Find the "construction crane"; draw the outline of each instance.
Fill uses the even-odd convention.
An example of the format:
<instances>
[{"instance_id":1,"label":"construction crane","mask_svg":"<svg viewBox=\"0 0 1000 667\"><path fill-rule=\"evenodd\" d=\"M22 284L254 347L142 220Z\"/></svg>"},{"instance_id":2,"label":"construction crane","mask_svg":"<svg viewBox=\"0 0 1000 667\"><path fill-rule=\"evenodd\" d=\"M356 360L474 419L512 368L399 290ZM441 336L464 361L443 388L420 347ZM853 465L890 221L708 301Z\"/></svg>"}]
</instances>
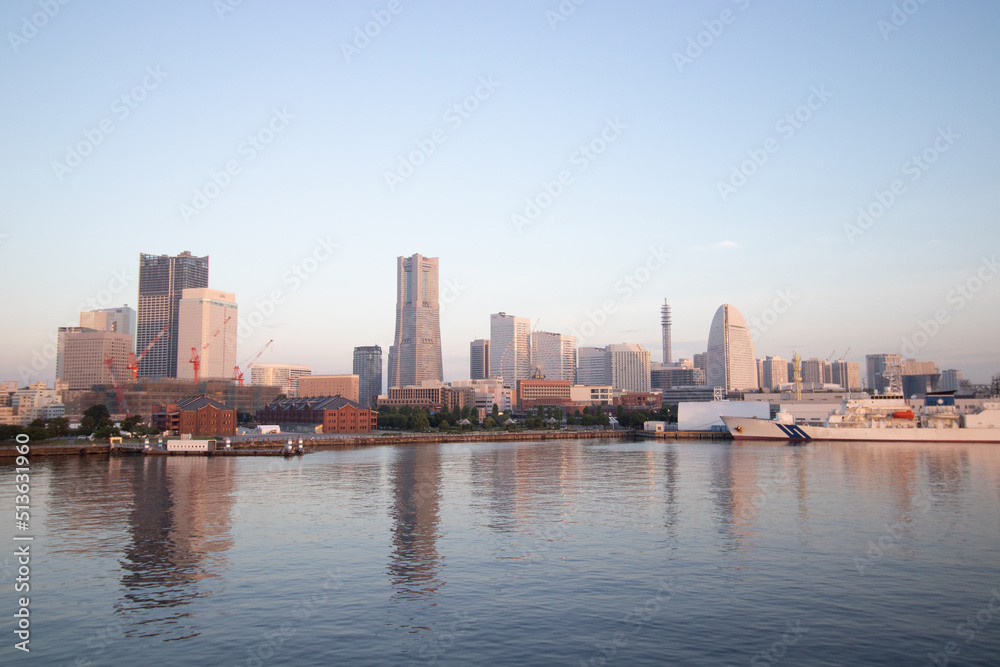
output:
<instances>
[{"instance_id":1,"label":"construction crane","mask_svg":"<svg viewBox=\"0 0 1000 667\"><path fill-rule=\"evenodd\" d=\"M195 385L199 382L200 356L197 351L197 347L191 347L191 357L188 361L193 365L194 380Z\"/></svg>"},{"instance_id":2,"label":"construction crane","mask_svg":"<svg viewBox=\"0 0 1000 667\"><path fill-rule=\"evenodd\" d=\"M213 334L211 339L205 342L202 348L203 350L208 348L212 341L211 340L216 338L225 326L231 319L231 316L227 316L223 323L217 331Z\"/></svg>"},{"instance_id":3,"label":"construction crane","mask_svg":"<svg viewBox=\"0 0 1000 667\"><path fill-rule=\"evenodd\" d=\"M108 369L116 394L116 398L120 409L127 417L129 414L129 410L124 395L121 384L116 375L114 368L114 361L112 357L106 355L104 359L104 363Z\"/></svg>"},{"instance_id":4,"label":"construction crane","mask_svg":"<svg viewBox=\"0 0 1000 667\"><path fill-rule=\"evenodd\" d=\"M249 372L252 366L257 360L268 348L274 341L271 339L254 355L250 362L244 364L245 371ZM244 371L241 371L238 364L234 369L233 379L239 386L243 386L244 380Z\"/></svg>"},{"instance_id":5,"label":"construction crane","mask_svg":"<svg viewBox=\"0 0 1000 667\"><path fill-rule=\"evenodd\" d=\"M132 378L133 382L137 381L138 367L138 363L162 337L169 334L170 324L168 324L160 331L138 356L133 352L129 352L128 359L126 367L132 372Z\"/></svg>"}]
</instances>

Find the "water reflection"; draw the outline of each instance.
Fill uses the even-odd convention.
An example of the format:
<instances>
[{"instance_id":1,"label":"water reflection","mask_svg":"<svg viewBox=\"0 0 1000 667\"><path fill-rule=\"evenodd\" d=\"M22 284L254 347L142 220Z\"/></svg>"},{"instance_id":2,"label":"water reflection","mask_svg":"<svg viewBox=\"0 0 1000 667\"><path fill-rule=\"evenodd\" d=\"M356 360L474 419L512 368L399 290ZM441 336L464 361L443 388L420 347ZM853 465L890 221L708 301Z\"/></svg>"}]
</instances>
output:
<instances>
[{"instance_id":1,"label":"water reflection","mask_svg":"<svg viewBox=\"0 0 1000 667\"><path fill-rule=\"evenodd\" d=\"M392 550L388 567L395 598L416 599L433 595L444 583L438 574L444 563L437 549L437 541L440 536L438 528L440 518L441 458L440 447L433 445L416 445L400 448L390 468L392 503L390 515L394 522L392 530Z\"/></svg>"},{"instance_id":2,"label":"water reflection","mask_svg":"<svg viewBox=\"0 0 1000 667\"><path fill-rule=\"evenodd\" d=\"M219 577L225 567L225 552L232 547L231 518L233 491L233 463L230 459L143 457L133 476L133 501L129 519L131 542L125 546L121 563L124 592L116 607L121 612L160 609L152 620L170 625L191 614L182 607L213 592L212 586L200 585L201 580ZM164 630L157 628L152 634L161 634Z\"/></svg>"}]
</instances>

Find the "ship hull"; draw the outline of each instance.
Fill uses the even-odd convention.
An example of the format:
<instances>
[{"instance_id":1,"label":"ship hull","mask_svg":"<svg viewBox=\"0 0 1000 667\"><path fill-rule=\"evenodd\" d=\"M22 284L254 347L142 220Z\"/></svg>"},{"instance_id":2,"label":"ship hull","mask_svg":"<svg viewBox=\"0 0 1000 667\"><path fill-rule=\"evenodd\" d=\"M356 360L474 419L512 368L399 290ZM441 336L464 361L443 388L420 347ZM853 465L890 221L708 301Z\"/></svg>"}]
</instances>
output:
<instances>
[{"instance_id":1,"label":"ship hull","mask_svg":"<svg viewBox=\"0 0 1000 667\"><path fill-rule=\"evenodd\" d=\"M767 420L738 417L722 417L734 440L771 440L801 442L815 440L835 441L969 443L1000 443L1000 429L986 428L920 428L902 427L874 428L828 427L782 424Z\"/></svg>"}]
</instances>

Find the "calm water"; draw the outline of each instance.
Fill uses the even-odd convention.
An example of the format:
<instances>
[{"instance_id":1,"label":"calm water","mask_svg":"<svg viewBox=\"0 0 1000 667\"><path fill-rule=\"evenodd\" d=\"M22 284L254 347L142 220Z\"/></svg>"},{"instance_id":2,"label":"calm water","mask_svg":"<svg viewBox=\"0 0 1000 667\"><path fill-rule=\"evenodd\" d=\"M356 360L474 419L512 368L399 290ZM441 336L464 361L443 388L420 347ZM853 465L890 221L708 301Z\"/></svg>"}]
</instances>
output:
<instances>
[{"instance_id":1,"label":"calm water","mask_svg":"<svg viewBox=\"0 0 1000 667\"><path fill-rule=\"evenodd\" d=\"M36 459L32 465L31 654L13 649L14 561L9 547L0 555L5 620L0 664L155 665L508 664L517 665L924 664L1000 665L1000 447L987 445L753 444L568 442L409 446L311 454L301 458L194 458ZM1 538L12 546L13 470L0 468Z\"/></svg>"}]
</instances>

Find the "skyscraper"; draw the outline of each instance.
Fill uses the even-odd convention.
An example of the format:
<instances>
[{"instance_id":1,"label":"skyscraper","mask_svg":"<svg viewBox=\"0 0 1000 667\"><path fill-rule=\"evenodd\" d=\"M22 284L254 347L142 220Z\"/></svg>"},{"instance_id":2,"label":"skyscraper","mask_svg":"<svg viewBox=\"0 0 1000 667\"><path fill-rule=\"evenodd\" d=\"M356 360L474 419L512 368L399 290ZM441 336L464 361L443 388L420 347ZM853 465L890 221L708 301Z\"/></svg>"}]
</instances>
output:
<instances>
[{"instance_id":1,"label":"skyscraper","mask_svg":"<svg viewBox=\"0 0 1000 667\"><path fill-rule=\"evenodd\" d=\"M743 316L731 305L723 304L716 312L709 332L707 358L707 378L709 387L721 387L728 391L752 389L758 389L757 367L751 333Z\"/></svg>"},{"instance_id":2,"label":"skyscraper","mask_svg":"<svg viewBox=\"0 0 1000 667\"><path fill-rule=\"evenodd\" d=\"M177 377L179 308L183 290L189 288L206 288L208 284L208 257L195 257L186 251L177 256L140 254L136 349L141 351L152 341L165 326L169 326L169 335L162 336L139 362L139 375L153 378Z\"/></svg>"},{"instance_id":3,"label":"skyscraper","mask_svg":"<svg viewBox=\"0 0 1000 667\"><path fill-rule=\"evenodd\" d=\"M664 298L664 303L661 309L662 343L663 363L665 364L672 363L671 336L671 313L668 301Z\"/></svg>"},{"instance_id":4,"label":"skyscraper","mask_svg":"<svg viewBox=\"0 0 1000 667\"><path fill-rule=\"evenodd\" d=\"M393 386L403 386L418 385L425 381L443 381L443 375L441 347L438 286L438 258L429 258L415 254L408 258L401 256L397 258L397 292L396 321L394 343L390 353L391 365L389 375Z\"/></svg>"},{"instance_id":5,"label":"skyscraper","mask_svg":"<svg viewBox=\"0 0 1000 667\"><path fill-rule=\"evenodd\" d=\"M615 390L634 392L649 392L651 388L650 361L649 351L637 344L611 344L606 347L606 359L605 364L609 371L610 383Z\"/></svg>"},{"instance_id":6,"label":"skyscraper","mask_svg":"<svg viewBox=\"0 0 1000 667\"><path fill-rule=\"evenodd\" d=\"M886 376L889 369L894 370L897 376L902 376L903 357L899 354L891 353L868 354L866 357L867 385L869 390L874 390L881 394L886 392L890 387L890 380ZM902 387L894 387L894 391L899 391Z\"/></svg>"},{"instance_id":7,"label":"skyscraper","mask_svg":"<svg viewBox=\"0 0 1000 667\"><path fill-rule=\"evenodd\" d=\"M531 378L529 339L530 322L528 318L517 317L501 312L491 315L491 375L502 379L505 385L516 387L517 380Z\"/></svg>"},{"instance_id":8,"label":"skyscraper","mask_svg":"<svg viewBox=\"0 0 1000 667\"><path fill-rule=\"evenodd\" d=\"M372 409L375 405L376 397L382 392L382 350L379 345L354 347L353 368L353 374L359 375L359 402L364 408Z\"/></svg>"},{"instance_id":9,"label":"skyscraper","mask_svg":"<svg viewBox=\"0 0 1000 667\"><path fill-rule=\"evenodd\" d=\"M576 381L576 337L557 333L535 331L530 333L530 364L533 374L539 371L546 380L553 380Z\"/></svg>"},{"instance_id":10,"label":"skyscraper","mask_svg":"<svg viewBox=\"0 0 1000 667\"><path fill-rule=\"evenodd\" d=\"M490 376L490 339L476 339L470 343L470 379L488 379Z\"/></svg>"},{"instance_id":11,"label":"skyscraper","mask_svg":"<svg viewBox=\"0 0 1000 667\"><path fill-rule=\"evenodd\" d=\"M136 311L126 306L80 312L80 327L88 328L100 331L128 334L134 338L136 334Z\"/></svg>"},{"instance_id":12,"label":"skyscraper","mask_svg":"<svg viewBox=\"0 0 1000 667\"><path fill-rule=\"evenodd\" d=\"M577 382L582 385L597 386L611 385L610 370L606 365L606 347L579 347L578 352L578 365Z\"/></svg>"},{"instance_id":13,"label":"skyscraper","mask_svg":"<svg viewBox=\"0 0 1000 667\"><path fill-rule=\"evenodd\" d=\"M199 379L228 379L232 377L237 361L237 306L234 293L206 288L187 288L182 291L182 297L178 305L178 332L176 337L178 349L176 377L182 379L194 379L194 366L190 361L194 353L198 354L200 367Z\"/></svg>"}]
</instances>

